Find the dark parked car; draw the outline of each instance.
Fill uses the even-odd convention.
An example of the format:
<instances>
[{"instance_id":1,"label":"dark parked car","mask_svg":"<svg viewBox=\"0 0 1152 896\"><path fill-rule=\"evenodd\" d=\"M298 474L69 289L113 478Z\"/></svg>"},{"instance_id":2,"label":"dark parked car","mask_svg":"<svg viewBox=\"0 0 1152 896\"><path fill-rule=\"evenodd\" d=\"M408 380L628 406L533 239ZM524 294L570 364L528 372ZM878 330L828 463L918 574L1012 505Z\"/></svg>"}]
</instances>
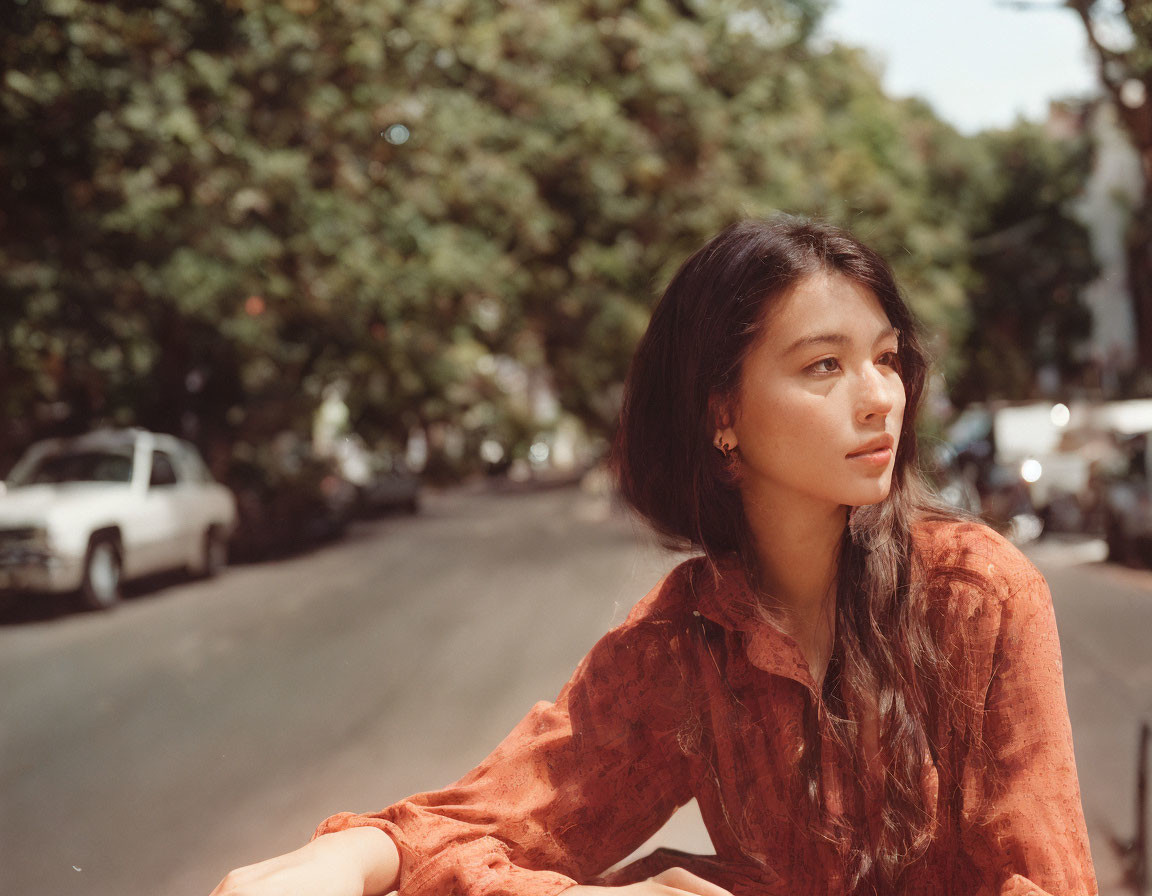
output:
<instances>
[{"instance_id":1,"label":"dark parked car","mask_svg":"<svg viewBox=\"0 0 1152 896\"><path fill-rule=\"evenodd\" d=\"M381 458L365 482L357 486L359 513L364 516L375 516L394 511L413 514L419 511L420 503L421 481L417 475L411 472L401 463Z\"/></svg>"},{"instance_id":2,"label":"dark parked car","mask_svg":"<svg viewBox=\"0 0 1152 896\"><path fill-rule=\"evenodd\" d=\"M1148 470L1149 433L1140 433L1119 439L1119 461L1111 468L1100 472L1098 483L1093 486L1100 496L1100 510L1110 559L1121 562L1152 564L1152 485L1149 481Z\"/></svg>"},{"instance_id":3,"label":"dark parked car","mask_svg":"<svg viewBox=\"0 0 1152 896\"><path fill-rule=\"evenodd\" d=\"M952 486L962 488L962 500L953 500L945 490L944 496L965 510L978 512L984 521L1017 543L1031 541L1040 535L1043 526L1019 463L1007 463L999 459L996 448L993 413L974 407L967 410L949 429L950 443L946 452L946 475L952 479Z\"/></svg>"},{"instance_id":4,"label":"dark parked car","mask_svg":"<svg viewBox=\"0 0 1152 896\"><path fill-rule=\"evenodd\" d=\"M232 555L238 559L258 559L292 552L341 535L356 512L357 489L343 477L334 463L305 451L295 451L286 456L268 452L256 459L235 460L226 479L236 495L239 523L232 540Z\"/></svg>"}]
</instances>

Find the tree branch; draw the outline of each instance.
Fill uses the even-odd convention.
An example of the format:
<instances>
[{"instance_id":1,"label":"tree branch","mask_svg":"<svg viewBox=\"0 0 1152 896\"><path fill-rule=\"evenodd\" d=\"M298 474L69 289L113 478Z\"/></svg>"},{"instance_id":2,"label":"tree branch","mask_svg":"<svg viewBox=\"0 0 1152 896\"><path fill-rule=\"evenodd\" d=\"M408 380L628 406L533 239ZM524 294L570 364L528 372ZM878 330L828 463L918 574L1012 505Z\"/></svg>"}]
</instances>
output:
<instances>
[{"instance_id":1,"label":"tree branch","mask_svg":"<svg viewBox=\"0 0 1152 896\"><path fill-rule=\"evenodd\" d=\"M1098 73L1102 83L1112 98L1118 109L1122 110L1126 107L1121 98L1121 85L1109 72L1109 63L1120 59L1119 55L1102 44L1097 35L1091 19L1090 10L1094 0L1067 0L1065 5L1075 11L1081 20L1087 37L1096 57Z\"/></svg>"}]
</instances>

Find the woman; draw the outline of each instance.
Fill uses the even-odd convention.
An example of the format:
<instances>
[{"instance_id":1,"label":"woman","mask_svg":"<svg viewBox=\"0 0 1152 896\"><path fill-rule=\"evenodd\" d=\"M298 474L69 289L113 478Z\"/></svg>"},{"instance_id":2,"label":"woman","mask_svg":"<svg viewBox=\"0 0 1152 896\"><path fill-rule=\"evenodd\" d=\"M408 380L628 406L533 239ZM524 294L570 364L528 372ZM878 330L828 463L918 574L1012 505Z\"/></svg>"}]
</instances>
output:
<instances>
[{"instance_id":1,"label":"woman","mask_svg":"<svg viewBox=\"0 0 1152 896\"><path fill-rule=\"evenodd\" d=\"M554 704L539 703L483 764L446 790L412 797L376 814L333 816L302 850L229 874L216 896L408 894L549 896L626 886L633 896L753 894L1093 894L1096 890L1077 782L1051 601L1044 580L1018 552L995 534L934 504L917 475L914 419L927 372L915 325L884 260L846 233L826 225L783 218L734 224L688 259L667 288L634 359L613 454L623 496L671 542L700 554L677 567L587 656ZM718 854L705 858L665 851L605 875L694 796Z\"/></svg>"}]
</instances>

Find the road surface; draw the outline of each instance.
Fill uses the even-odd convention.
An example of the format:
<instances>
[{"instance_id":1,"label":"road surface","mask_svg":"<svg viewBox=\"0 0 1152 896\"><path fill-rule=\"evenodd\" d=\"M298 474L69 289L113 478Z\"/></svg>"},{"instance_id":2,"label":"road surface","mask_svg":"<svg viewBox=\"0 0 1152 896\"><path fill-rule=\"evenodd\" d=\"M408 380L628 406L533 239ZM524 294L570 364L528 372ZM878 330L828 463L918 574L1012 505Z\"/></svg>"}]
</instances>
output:
<instances>
[{"instance_id":1,"label":"road surface","mask_svg":"<svg viewBox=\"0 0 1152 896\"><path fill-rule=\"evenodd\" d=\"M483 757L537 699L552 699L587 648L677 561L602 497L569 488L516 494L454 493L430 496L421 515L362 524L344 541L280 563L233 568L213 582L174 582L137 594L109 614L60 613L57 604L0 608L0 892L57 896L206 896L228 869L297 847L329 813L376 809L408 793L445 784ZM1117 893L1118 863L1106 843L1107 832L1132 835L1137 720L1152 717L1152 574L1095 562L1091 546L1043 543L1033 551L1055 592L1081 779L1103 893ZM662 844L706 851L708 839L690 806L660 835Z\"/></svg>"}]
</instances>

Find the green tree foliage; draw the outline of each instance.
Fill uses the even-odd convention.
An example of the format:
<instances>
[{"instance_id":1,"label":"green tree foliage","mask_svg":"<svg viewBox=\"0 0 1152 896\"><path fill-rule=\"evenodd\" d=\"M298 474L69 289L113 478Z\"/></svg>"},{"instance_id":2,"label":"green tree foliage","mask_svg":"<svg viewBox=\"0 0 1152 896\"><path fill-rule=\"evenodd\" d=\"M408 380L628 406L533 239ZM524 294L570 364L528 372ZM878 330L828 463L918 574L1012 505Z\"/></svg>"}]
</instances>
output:
<instances>
[{"instance_id":1,"label":"green tree foliage","mask_svg":"<svg viewBox=\"0 0 1152 896\"><path fill-rule=\"evenodd\" d=\"M563 406L598 432L611 428L618 386L655 295L683 256L735 216L781 209L821 216L849 225L892 258L932 333L956 331L964 322L973 148L920 103L887 98L867 57L816 38L820 0L558 0L548 3L484 0L154 0L21 0L5 6L0 23L0 376L6 420L22 422L17 441L58 426L79 429L101 419L143 423L223 443L305 426L326 382L348 378L355 425L370 436L455 420L472 436L530 431L531 415L501 375L509 358L555 389Z\"/></svg>"},{"instance_id":2,"label":"green tree foliage","mask_svg":"<svg viewBox=\"0 0 1152 896\"><path fill-rule=\"evenodd\" d=\"M970 184L980 197L973 217L970 247L973 277L969 295L971 322L960 355L963 365L953 390L953 398L961 403L992 398L1021 399L1036 397L1036 371L1051 368L1068 388L1076 384L1081 366L1078 349L1091 330L1091 315L1081 300L1081 291L1098 273L1085 227L1072 216L1072 203L1082 188L1092 158L1087 140L1054 140L1036 126L1022 123L1009 130L984 133L977 142L986 155Z\"/></svg>"}]
</instances>

